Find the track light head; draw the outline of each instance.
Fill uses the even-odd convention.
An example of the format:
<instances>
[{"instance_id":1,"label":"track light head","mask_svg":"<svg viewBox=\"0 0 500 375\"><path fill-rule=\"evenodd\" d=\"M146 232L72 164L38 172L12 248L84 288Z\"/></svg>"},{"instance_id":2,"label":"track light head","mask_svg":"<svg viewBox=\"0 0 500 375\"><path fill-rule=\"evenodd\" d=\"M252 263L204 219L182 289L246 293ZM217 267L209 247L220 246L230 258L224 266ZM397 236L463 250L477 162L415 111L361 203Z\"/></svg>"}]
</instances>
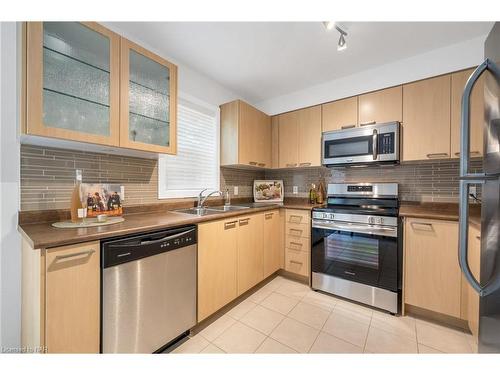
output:
<instances>
[{"instance_id":1,"label":"track light head","mask_svg":"<svg viewBox=\"0 0 500 375\"><path fill-rule=\"evenodd\" d=\"M337 51L342 51L346 49L347 48L347 44L345 40L344 35L343 33L340 33L339 41L338 42Z\"/></svg>"}]
</instances>

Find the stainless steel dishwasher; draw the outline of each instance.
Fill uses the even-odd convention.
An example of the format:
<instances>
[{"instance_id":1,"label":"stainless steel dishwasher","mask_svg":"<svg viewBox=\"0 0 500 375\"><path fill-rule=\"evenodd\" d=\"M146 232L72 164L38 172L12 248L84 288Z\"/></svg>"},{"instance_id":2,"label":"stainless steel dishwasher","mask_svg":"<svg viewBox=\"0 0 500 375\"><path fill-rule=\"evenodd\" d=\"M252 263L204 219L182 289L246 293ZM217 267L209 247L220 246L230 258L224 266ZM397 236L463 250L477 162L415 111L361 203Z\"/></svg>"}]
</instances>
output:
<instances>
[{"instance_id":1,"label":"stainless steel dishwasher","mask_svg":"<svg viewBox=\"0 0 500 375\"><path fill-rule=\"evenodd\" d=\"M189 331L196 323L197 251L197 233L196 226L180 228L104 241L101 243L102 303L101 352L106 353L151 353L162 350L166 345Z\"/></svg>"}]
</instances>

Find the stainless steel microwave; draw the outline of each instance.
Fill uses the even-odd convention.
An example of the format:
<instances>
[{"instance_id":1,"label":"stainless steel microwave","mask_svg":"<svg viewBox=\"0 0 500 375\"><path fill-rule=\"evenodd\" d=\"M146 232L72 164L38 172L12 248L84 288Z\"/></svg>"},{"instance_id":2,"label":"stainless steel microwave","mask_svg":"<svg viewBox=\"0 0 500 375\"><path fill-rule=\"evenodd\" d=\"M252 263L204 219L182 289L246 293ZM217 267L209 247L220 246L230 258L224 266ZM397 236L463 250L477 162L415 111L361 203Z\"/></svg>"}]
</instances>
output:
<instances>
[{"instance_id":1,"label":"stainless steel microwave","mask_svg":"<svg viewBox=\"0 0 500 375\"><path fill-rule=\"evenodd\" d=\"M379 163L399 163L400 157L400 122L389 122L391 123L376 124L354 128L335 131L325 132L322 135L322 164L326 166Z\"/></svg>"}]
</instances>

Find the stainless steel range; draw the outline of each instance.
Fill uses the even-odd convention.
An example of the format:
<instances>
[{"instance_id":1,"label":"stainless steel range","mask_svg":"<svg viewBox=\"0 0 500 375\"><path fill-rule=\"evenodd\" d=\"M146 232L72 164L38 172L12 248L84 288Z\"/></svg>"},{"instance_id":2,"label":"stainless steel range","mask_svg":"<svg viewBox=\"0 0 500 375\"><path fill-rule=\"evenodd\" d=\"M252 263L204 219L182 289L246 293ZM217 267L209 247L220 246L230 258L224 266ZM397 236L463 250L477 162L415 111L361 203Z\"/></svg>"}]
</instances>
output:
<instances>
[{"instance_id":1,"label":"stainless steel range","mask_svg":"<svg viewBox=\"0 0 500 375\"><path fill-rule=\"evenodd\" d=\"M311 266L312 289L320 290L382 309L397 314L401 303L402 257L402 225L398 216L399 206L397 183L358 183L356 184L328 184L328 204L326 208L314 208L312 215L312 231Z\"/></svg>"}]
</instances>

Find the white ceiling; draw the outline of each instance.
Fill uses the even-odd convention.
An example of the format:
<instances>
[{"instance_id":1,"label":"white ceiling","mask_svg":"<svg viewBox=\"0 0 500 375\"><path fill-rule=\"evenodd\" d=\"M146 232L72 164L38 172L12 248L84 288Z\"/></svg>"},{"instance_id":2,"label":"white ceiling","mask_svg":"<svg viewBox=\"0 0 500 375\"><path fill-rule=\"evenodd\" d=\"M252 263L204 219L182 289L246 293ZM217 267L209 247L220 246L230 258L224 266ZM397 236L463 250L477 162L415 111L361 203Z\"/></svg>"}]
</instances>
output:
<instances>
[{"instance_id":1,"label":"white ceiling","mask_svg":"<svg viewBox=\"0 0 500 375\"><path fill-rule=\"evenodd\" d=\"M206 75L247 100L256 103L381 65L487 34L492 26L492 22L342 22L348 33L347 39L348 49L338 53L336 47L339 35L335 30L327 31L321 22L118 22L113 24L117 28L147 44L161 53Z\"/></svg>"}]
</instances>

